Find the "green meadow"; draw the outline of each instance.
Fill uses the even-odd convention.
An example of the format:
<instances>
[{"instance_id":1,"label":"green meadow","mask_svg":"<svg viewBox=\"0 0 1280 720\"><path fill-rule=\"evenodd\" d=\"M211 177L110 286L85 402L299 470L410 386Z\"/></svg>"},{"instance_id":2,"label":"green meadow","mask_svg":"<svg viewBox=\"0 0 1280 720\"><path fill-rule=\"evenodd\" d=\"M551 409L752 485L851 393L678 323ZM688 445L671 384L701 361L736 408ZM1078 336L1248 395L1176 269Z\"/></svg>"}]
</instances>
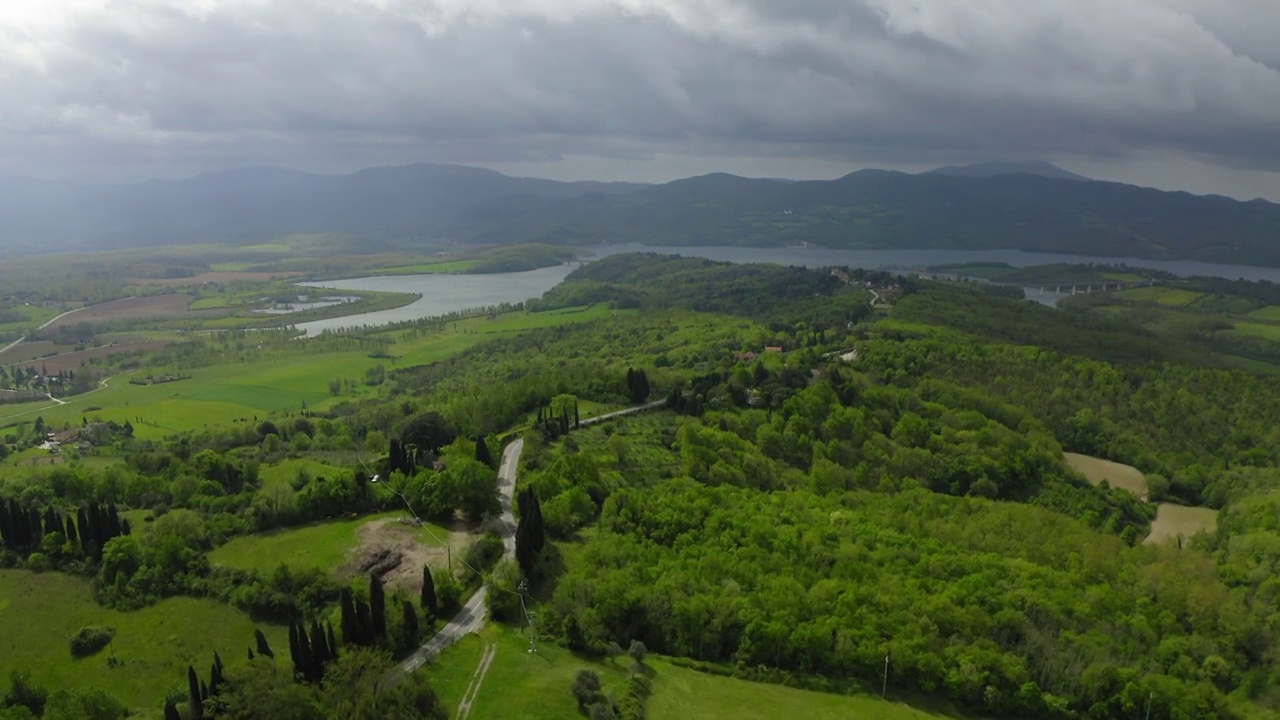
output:
<instances>
[{"instance_id":1,"label":"green meadow","mask_svg":"<svg viewBox=\"0 0 1280 720\"><path fill-rule=\"evenodd\" d=\"M284 628L252 622L248 616L223 603L179 596L138 611L122 612L102 608L94 601L89 581L55 572L38 574L23 570L0 570L0 677L7 678L13 670L29 670L35 683L50 688L103 688L130 707L156 712L168 691L186 688L186 669L189 663L207 674L215 649L229 666L241 662L254 641L253 628L262 628L274 650L287 656L288 644ZM70 653L69 639L81 626L113 626L117 631L111 646L90 657L75 660ZM122 663L114 668L108 662L112 655Z\"/></svg>"},{"instance_id":2,"label":"green meadow","mask_svg":"<svg viewBox=\"0 0 1280 720\"><path fill-rule=\"evenodd\" d=\"M369 275L405 275L459 273L466 271L476 264L477 260L454 260L387 267L371 269L363 272Z\"/></svg>"},{"instance_id":3,"label":"green meadow","mask_svg":"<svg viewBox=\"0 0 1280 720\"><path fill-rule=\"evenodd\" d=\"M1133 288L1117 292L1115 296L1132 301L1152 303L1169 306L1186 306L1203 297L1203 293L1176 288L1160 286Z\"/></svg>"},{"instance_id":4,"label":"green meadow","mask_svg":"<svg viewBox=\"0 0 1280 720\"><path fill-rule=\"evenodd\" d=\"M497 649L472 705L468 720L559 720L582 717L570 689L579 670L592 669L600 675L605 696L622 697L630 671L631 660L625 656L613 661L582 657L550 643L539 643L537 653L528 653L528 632L492 623L477 635L470 635L446 651L425 670L452 717L458 717L457 708L472 684L480 661L490 643ZM717 720L722 717L743 720L773 720L777 718L803 718L807 720L940 720L955 716L926 711L896 702L887 702L876 698L833 695L707 674L673 665L659 656L645 660L653 673L653 692L647 704L647 717L653 720Z\"/></svg>"},{"instance_id":5,"label":"green meadow","mask_svg":"<svg viewBox=\"0 0 1280 720\"><path fill-rule=\"evenodd\" d=\"M192 376L188 379L154 385L134 385L127 381L138 373L123 373L108 379L103 387L86 394L70 397L62 404L46 401L0 406L0 429L42 417L49 426L79 425L84 418L133 423L136 437L156 440L177 432L262 417L273 413L296 412L305 407L320 410L338 402L374 394L379 390L362 384L365 372L379 365L389 369L443 360L497 335L516 333L536 328L584 322L631 313L598 306L535 313L513 312L491 318L476 317L449 324L446 329L416 337L403 330L389 330L378 335L395 341L387 358L373 358L361 351L308 354L301 341L296 352L274 351L250 362L189 369L172 368ZM355 379L354 388L348 386L336 397L329 390L330 380Z\"/></svg>"},{"instance_id":6,"label":"green meadow","mask_svg":"<svg viewBox=\"0 0 1280 720\"><path fill-rule=\"evenodd\" d=\"M235 538L208 554L212 564L270 573L282 563L296 569L317 569L334 572L346 562L349 552L358 546L358 532L360 527L375 520L401 517L404 513L396 511L350 519L333 520L302 527L272 531ZM436 546L446 543L451 531L441 526L429 523L426 527L415 529L413 538L425 545Z\"/></svg>"}]
</instances>

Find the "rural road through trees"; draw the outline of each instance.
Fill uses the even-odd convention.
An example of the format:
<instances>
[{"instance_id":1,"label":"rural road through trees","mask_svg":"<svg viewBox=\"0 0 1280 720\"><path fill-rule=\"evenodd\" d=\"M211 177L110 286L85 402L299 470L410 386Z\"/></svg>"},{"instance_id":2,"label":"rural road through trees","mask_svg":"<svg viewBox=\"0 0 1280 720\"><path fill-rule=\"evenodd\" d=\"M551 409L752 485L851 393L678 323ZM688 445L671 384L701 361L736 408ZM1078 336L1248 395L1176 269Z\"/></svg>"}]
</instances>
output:
<instances>
[{"instance_id":1,"label":"rural road through trees","mask_svg":"<svg viewBox=\"0 0 1280 720\"><path fill-rule=\"evenodd\" d=\"M456 642L469 633L478 631L483 626L487 611L488 585L482 585L453 619L448 622L437 634L402 663L401 670L405 673L409 673L435 658L442 650ZM502 510L498 525L498 531L502 538L504 547L503 560L514 559L516 522L511 509L519 459L524 445L524 438L518 438L505 447L498 473L498 486Z\"/></svg>"},{"instance_id":2,"label":"rural road through trees","mask_svg":"<svg viewBox=\"0 0 1280 720\"><path fill-rule=\"evenodd\" d=\"M444 649L453 644L469 633L478 632L486 621L488 586L483 584L457 614L433 637L403 662L397 675L411 673L426 663L435 659ZM524 445L524 438L518 438L504 448L498 474L498 487L502 511L498 524L498 530L504 545L503 560L514 560L516 521L511 511L519 461ZM587 425L663 406L666 401L660 400L582 420L581 425Z\"/></svg>"}]
</instances>

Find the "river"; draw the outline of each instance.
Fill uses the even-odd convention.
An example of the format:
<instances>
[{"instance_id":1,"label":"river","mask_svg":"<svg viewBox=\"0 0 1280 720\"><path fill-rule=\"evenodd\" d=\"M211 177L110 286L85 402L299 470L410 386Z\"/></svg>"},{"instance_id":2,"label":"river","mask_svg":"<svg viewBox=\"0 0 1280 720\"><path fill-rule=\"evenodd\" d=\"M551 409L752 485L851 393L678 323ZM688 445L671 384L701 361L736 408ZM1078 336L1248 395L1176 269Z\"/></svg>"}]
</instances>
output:
<instances>
[{"instance_id":1,"label":"river","mask_svg":"<svg viewBox=\"0 0 1280 720\"><path fill-rule=\"evenodd\" d=\"M1014 250L838 250L818 248L652 247L637 245L609 245L581 249L580 254L585 260L619 253L643 251L692 256L739 263L756 262L813 267L836 265L870 269L890 268L922 268L947 264L981 262L1002 262L1017 267L1062 263L1124 264L1163 271L1182 276L1198 275L1235 279L1280 281L1280 268L1222 265L1190 261L1168 261L1026 252ZM421 299L400 308L303 323L296 326L311 336L323 331L419 319L479 307L524 301L539 296L564 279L578 265L574 263L525 272L481 275L453 275L441 274L365 277L308 284L326 289L421 293ZM1038 296L1038 288L1028 297L1051 305L1058 299L1053 295Z\"/></svg>"}]
</instances>

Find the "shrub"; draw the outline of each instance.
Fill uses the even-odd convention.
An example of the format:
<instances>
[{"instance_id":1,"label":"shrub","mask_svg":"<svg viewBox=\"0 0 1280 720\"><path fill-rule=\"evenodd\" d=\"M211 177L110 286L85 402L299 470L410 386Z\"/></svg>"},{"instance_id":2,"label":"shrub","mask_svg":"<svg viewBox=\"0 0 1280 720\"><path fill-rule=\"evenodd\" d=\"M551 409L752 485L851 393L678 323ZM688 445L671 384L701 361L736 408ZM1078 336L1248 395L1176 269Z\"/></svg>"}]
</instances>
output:
<instances>
[{"instance_id":1,"label":"shrub","mask_svg":"<svg viewBox=\"0 0 1280 720\"><path fill-rule=\"evenodd\" d=\"M110 643L116 632L113 627L86 626L81 628L71 639L70 644L71 654L76 657L86 657L98 652Z\"/></svg>"}]
</instances>

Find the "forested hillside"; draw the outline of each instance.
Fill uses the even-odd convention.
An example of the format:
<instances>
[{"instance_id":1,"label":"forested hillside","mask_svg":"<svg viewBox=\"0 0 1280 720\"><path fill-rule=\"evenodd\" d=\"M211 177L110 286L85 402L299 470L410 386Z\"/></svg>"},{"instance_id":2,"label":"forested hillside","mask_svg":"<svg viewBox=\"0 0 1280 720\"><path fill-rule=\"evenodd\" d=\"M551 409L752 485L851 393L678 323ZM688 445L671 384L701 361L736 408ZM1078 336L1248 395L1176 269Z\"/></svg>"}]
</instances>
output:
<instances>
[{"instance_id":1,"label":"forested hillside","mask_svg":"<svg viewBox=\"0 0 1280 720\"><path fill-rule=\"evenodd\" d=\"M249 708L296 707L303 718L440 715L433 667L394 687L371 682L426 639L483 585L493 619L523 628L522 599L538 617L538 642L563 644L585 662L613 663L625 647L636 658L624 698L577 686L579 711L636 717L664 680L646 675L646 651L686 669L828 692L875 695L993 718L1246 718L1279 716L1277 594L1280 374L1238 368L1230 357L1186 339L1179 328L1086 302L1055 310L1011 298L1002 289L844 269L838 272L631 254L584 266L530 307L307 339L254 335L288 362L326 353L369 371L330 381L327 402L142 440L136 426L82 418L102 442L66 464L12 465L0 479L0 565L12 580L0 597L26 613L116 619L121 656L140 670L124 697L158 712L165 700L180 717L251 717ZM0 718L26 707L52 682L51 708L110 699L113 666L99 647L68 677L66 644L23 623L4 627L31 648L33 676L15 676L0 700ZM199 628L201 655L176 667L137 635L180 603L234 619ZM523 439L516 498L515 562L502 561L497 466L505 441ZM195 372L229 352L251 356L254 344L239 336L191 340L151 360ZM436 552L434 563L402 568L382 553L352 567L351 544L411 515L395 552ZM1135 464L1142 489L1079 475L1064 456ZM1169 509L1220 510L1218 527L1155 538ZM41 452L25 423L2 446L29 459ZM80 627L87 641L113 640L108 621ZM1232 296L1270 302L1269 288L1231 286ZM64 589L43 610L29 596L55 583ZM646 412L596 423L591 417L630 406ZM111 714L54 716L122 719L128 708L116 701ZM572 708L575 687L554 694Z\"/></svg>"}]
</instances>

